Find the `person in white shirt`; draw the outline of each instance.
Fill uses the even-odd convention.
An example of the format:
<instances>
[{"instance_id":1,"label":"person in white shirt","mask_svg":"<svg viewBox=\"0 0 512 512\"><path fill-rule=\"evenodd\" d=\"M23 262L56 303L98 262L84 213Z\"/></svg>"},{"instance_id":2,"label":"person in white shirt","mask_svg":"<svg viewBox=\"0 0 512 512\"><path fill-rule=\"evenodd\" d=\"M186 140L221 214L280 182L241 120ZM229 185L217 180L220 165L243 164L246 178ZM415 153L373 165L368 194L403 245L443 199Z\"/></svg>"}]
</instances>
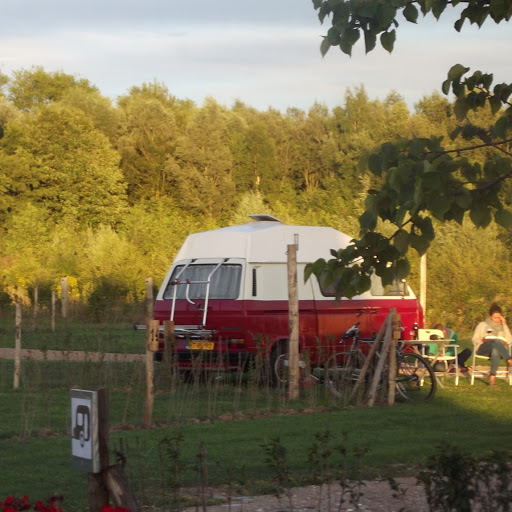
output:
<instances>
[{"instance_id":1,"label":"person in white shirt","mask_svg":"<svg viewBox=\"0 0 512 512\"><path fill-rule=\"evenodd\" d=\"M512 365L512 361L506 344L512 343L512 336L506 320L502 314L501 308L494 302L490 308L488 317L476 326L472 339L477 354L486 356L490 358L490 385L495 385L496 374L500 363L500 359L505 359L510 368Z\"/></svg>"}]
</instances>

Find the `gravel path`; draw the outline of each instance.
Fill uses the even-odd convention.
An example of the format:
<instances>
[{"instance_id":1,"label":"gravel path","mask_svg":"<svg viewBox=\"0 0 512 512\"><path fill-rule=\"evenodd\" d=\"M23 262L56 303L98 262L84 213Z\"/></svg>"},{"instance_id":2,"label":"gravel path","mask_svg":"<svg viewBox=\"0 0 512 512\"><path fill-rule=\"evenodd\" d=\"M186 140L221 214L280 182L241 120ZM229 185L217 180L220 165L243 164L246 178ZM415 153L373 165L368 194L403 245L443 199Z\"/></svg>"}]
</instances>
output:
<instances>
[{"instance_id":1,"label":"gravel path","mask_svg":"<svg viewBox=\"0 0 512 512\"><path fill-rule=\"evenodd\" d=\"M362 490L362 496L357 502L357 508L347 495L340 509L340 489L338 485L310 486L291 489L290 495L284 494L278 498L272 495L252 496L232 496L230 500L228 495L222 492L214 494L213 498L226 501L222 504L205 507L208 512L284 512L288 511L301 512L336 512L340 510L345 512L358 510L364 512L392 512L396 511L419 512L428 512L428 507L423 487L417 484L415 478L395 478L401 491L398 497L393 497L394 493L387 482L377 481L365 481ZM202 510L202 506L186 508L183 512L195 512Z\"/></svg>"}]
</instances>

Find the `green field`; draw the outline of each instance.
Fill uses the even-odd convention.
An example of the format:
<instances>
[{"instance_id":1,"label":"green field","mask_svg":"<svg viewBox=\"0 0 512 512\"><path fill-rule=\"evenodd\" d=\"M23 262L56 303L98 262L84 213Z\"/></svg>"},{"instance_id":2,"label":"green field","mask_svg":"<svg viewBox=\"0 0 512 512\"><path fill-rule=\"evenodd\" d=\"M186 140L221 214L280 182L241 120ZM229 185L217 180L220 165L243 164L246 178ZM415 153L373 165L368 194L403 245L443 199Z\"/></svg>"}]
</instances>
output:
<instances>
[{"instance_id":1,"label":"green field","mask_svg":"<svg viewBox=\"0 0 512 512\"><path fill-rule=\"evenodd\" d=\"M111 325L72 321L67 326L61 318L57 322L55 333L50 328L50 320L46 317L39 319L36 329L32 329L32 323L30 319L24 319L22 327L22 348L30 349L70 351L74 350L94 352L131 353L143 353L145 349L145 331L135 330L131 323ZM0 347L14 347L15 340L14 331L14 315L0 315Z\"/></svg>"},{"instance_id":2,"label":"green field","mask_svg":"<svg viewBox=\"0 0 512 512\"><path fill-rule=\"evenodd\" d=\"M299 400L288 400L286 389L272 388L261 381L254 372L244 375L212 375L209 379L185 381L161 363L155 366L156 394L151 429L142 429L145 400L145 363L128 363L49 361L22 361L21 388L12 390L14 362L0 359L0 457L3 467L0 483L0 502L7 494L28 495L31 501L44 499L54 493L65 494L64 510L87 510L87 474L71 469L70 431L70 389L108 387L110 396L111 462L116 462L116 452L121 452L127 461L126 469L139 503L148 507L169 502L176 490L204 483L204 472L200 471L198 452L206 450L201 463L208 468L207 485L230 484L233 488L253 492L267 491L276 485L266 457L265 447L274 442L285 448L290 480L298 484L310 482L315 468L310 456L321 435L328 436L330 468L353 463L359 451L368 451L363 460L362 474L366 477L416 475L422 463L446 442L459 446L478 456L509 447L512 442L512 388L501 379L493 389L483 380L478 380L473 387L465 377L457 388L449 378L431 403L355 408L345 408L321 385L301 388ZM82 327L77 333L43 333L51 347L59 348L68 339L104 346L107 338L114 347L125 341L131 347L143 341L143 334L129 329ZM12 346L10 335L3 333L0 339L2 346ZM347 447L345 457L339 446ZM177 468L179 481L172 476ZM32 343L36 344L37 336L34 332Z\"/></svg>"},{"instance_id":3,"label":"green field","mask_svg":"<svg viewBox=\"0 0 512 512\"><path fill-rule=\"evenodd\" d=\"M308 454L317 434L328 431L332 438L333 464L341 464L340 456L334 448L342 443L346 432L349 446L369 449L364 461L364 474L371 477L387 475L416 475L419 467L444 441L463 447L478 455L488 454L491 449L507 448L511 445L512 389L501 380L494 389L479 380L472 389L465 381L456 389L450 381L431 403L355 409L342 409L333 404L307 408L307 396L296 402L272 403L268 397L249 398L244 405L236 408L233 397L236 391L228 386L217 393L200 392L177 396L170 393L159 393L156 398L154 419L157 426L148 430L140 428L143 402L134 399L131 418L123 418L129 407L126 393L111 391L111 449L121 448L127 458L128 473L138 498L145 505L157 504L172 491L166 474L177 462L163 453L161 440L182 436L180 459L180 486L199 485L196 463L200 443L204 443L208 453L209 485L228 483L247 486L250 481L256 482L256 491L269 488L269 474L262 445L277 437L287 450L291 475L298 482L306 481L311 470ZM2 494L28 494L35 499L41 499L53 493L65 493L67 509L86 510L86 475L71 469L70 452L68 390L54 390L47 393L3 392L0 397L2 421L0 452L4 467L0 489ZM246 417L238 420L221 420L218 416L244 408ZM177 408L175 418L168 417L174 403ZM29 435L29 426L38 427ZM194 406L186 407L186 402L193 402Z\"/></svg>"}]
</instances>

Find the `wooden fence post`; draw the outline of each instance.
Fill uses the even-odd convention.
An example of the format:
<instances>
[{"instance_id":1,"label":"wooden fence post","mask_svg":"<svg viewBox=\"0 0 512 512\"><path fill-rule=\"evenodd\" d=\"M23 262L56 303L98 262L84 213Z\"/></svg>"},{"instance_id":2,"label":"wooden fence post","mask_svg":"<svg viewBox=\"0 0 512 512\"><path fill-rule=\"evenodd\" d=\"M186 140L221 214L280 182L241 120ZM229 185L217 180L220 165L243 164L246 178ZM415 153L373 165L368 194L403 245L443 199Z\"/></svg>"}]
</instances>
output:
<instances>
[{"instance_id":1,"label":"wooden fence post","mask_svg":"<svg viewBox=\"0 0 512 512\"><path fill-rule=\"evenodd\" d=\"M153 355L153 351L150 350L150 345L152 334L153 306L153 282L152 278L147 278L146 281L146 398L145 403L144 426L148 429L152 423L152 414L154 398L154 378Z\"/></svg>"},{"instance_id":2,"label":"wooden fence post","mask_svg":"<svg viewBox=\"0 0 512 512\"><path fill-rule=\"evenodd\" d=\"M103 506L109 505L109 494L101 473L97 474L93 473L88 473L88 485L89 507L89 512L97 512L101 510Z\"/></svg>"},{"instance_id":3,"label":"wooden fence post","mask_svg":"<svg viewBox=\"0 0 512 512\"><path fill-rule=\"evenodd\" d=\"M378 386L381 381L382 383L382 373L388 357L389 353L389 348L392 336L392 323L390 320L386 322L386 330L380 353L380 357L378 361L373 379L371 383L369 392L368 397L368 406L371 407L374 405ZM391 317L391 313L388 317Z\"/></svg>"},{"instance_id":4,"label":"wooden fence post","mask_svg":"<svg viewBox=\"0 0 512 512\"><path fill-rule=\"evenodd\" d=\"M400 315L397 314L395 308L391 308L390 313L392 316L392 333L389 351L389 365L388 388L388 405L394 405L396 393L396 380L397 370L396 351L397 341L401 338L400 319Z\"/></svg>"},{"instance_id":5,"label":"wooden fence post","mask_svg":"<svg viewBox=\"0 0 512 512\"><path fill-rule=\"evenodd\" d=\"M139 506L133 493L130 486L122 465L117 464L109 467L104 474L104 482L109 492L113 502L116 507L120 507L131 512L139 512Z\"/></svg>"},{"instance_id":6,"label":"wooden fence post","mask_svg":"<svg viewBox=\"0 0 512 512\"><path fill-rule=\"evenodd\" d=\"M89 512L98 512L105 505L109 505L109 493L104 478L104 471L107 470L109 463L109 423L108 419L109 403L108 390L104 388L97 389L98 405L98 419L98 441L100 465L100 473L88 473Z\"/></svg>"},{"instance_id":7,"label":"wooden fence post","mask_svg":"<svg viewBox=\"0 0 512 512\"><path fill-rule=\"evenodd\" d=\"M388 325L390 321L390 317L388 315L371 347L370 351L368 355L365 359L364 363L355 385L347 401L347 404L350 404L354 398L358 395L360 389L366 378L367 373L373 362L375 356L379 351L383 340L388 329Z\"/></svg>"},{"instance_id":8,"label":"wooden fence post","mask_svg":"<svg viewBox=\"0 0 512 512\"><path fill-rule=\"evenodd\" d=\"M38 287L37 283L34 287L33 294L33 301L32 322L32 331L36 331L37 318L38 314Z\"/></svg>"},{"instance_id":9,"label":"wooden fence post","mask_svg":"<svg viewBox=\"0 0 512 512\"><path fill-rule=\"evenodd\" d=\"M131 489L122 464L109 465L109 396L107 388L99 388L94 391L71 389L72 437L72 460L74 468L88 471L87 476L89 512L98 512L112 500L115 507L121 507L132 512L139 512L139 506Z\"/></svg>"},{"instance_id":10,"label":"wooden fence post","mask_svg":"<svg viewBox=\"0 0 512 512\"><path fill-rule=\"evenodd\" d=\"M108 415L109 411L108 406L108 390L103 388L104 396L104 400L99 400L99 404L100 425L104 424L102 429L100 426L99 436L100 448L100 459L102 470L103 486L106 488L115 507L120 507L133 512L139 512L139 507L135 497L131 489L122 464L109 465L109 434Z\"/></svg>"},{"instance_id":11,"label":"wooden fence post","mask_svg":"<svg viewBox=\"0 0 512 512\"><path fill-rule=\"evenodd\" d=\"M50 310L50 328L54 333L55 331L55 305L57 302L57 294L54 289L52 291L51 303Z\"/></svg>"},{"instance_id":12,"label":"wooden fence post","mask_svg":"<svg viewBox=\"0 0 512 512\"><path fill-rule=\"evenodd\" d=\"M19 389L21 370L21 344L22 322L22 306L21 299L16 295L15 316L15 350L14 373L14 378L13 385L14 389Z\"/></svg>"},{"instance_id":13,"label":"wooden fence post","mask_svg":"<svg viewBox=\"0 0 512 512\"><path fill-rule=\"evenodd\" d=\"M166 365L170 365L172 358L172 350L175 342L174 329L174 321L164 321L164 348L163 359Z\"/></svg>"},{"instance_id":14,"label":"wooden fence post","mask_svg":"<svg viewBox=\"0 0 512 512\"><path fill-rule=\"evenodd\" d=\"M288 395L290 399L297 399L299 395L299 317L298 302L297 279L297 267L296 254L297 248L295 244L289 244L287 248L288 291L289 295L289 346L288 350L289 368L289 388Z\"/></svg>"},{"instance_id":15,"label":"wooden fence post","mask_svg":"<svg viewBox=\"0 0 512 512\"><path fill-rule=\"evenodd\" d=\"M61 311L62 317L63 319L67 319L68 309L68 279L68 277L61 278Z\"/></svg>"},{"instance_id":16,"label":"wooden fence post","mask_svg":"<svg viewBox=\"0 0 512 512\"><path fill-rule=\"evenodd\" d=\"M427 308L427 252L420 256L420 304L423 310L423 315L424 325L428 325L427 322L428 313Z\"/></svg>"}]
</instances>

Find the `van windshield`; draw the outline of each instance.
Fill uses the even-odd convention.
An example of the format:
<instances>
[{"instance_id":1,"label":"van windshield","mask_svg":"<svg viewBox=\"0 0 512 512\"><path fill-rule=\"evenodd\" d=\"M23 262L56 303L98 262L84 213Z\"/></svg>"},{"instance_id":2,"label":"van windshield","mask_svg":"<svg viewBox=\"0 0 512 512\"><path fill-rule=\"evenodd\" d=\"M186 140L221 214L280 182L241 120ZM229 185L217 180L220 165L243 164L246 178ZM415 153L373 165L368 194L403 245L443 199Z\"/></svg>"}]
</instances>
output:
<instances>
[{"instance_id":1,"label":"van windshield","mask_svg":"<svg viewBox=\"0 0 512 512\"><path fill-rule=\"evenodd\" d=\"M172 299L174 295L174 290L176 286L176 299L187 299L187 287L188 289L188 298L192 300L197 299L206 299L208 277L211 275L211 279L209 293L209 299L237 299L239 295L242 271L242 266L238 264L224 264L215 270L218 265L214 263L210 264L191 264L182 272L184 265L180 265L176 266L165 290L163 299ZM179 283L175 283L176 279L179 274Z\"/></svg>"},{"instance_id":2,"label":"van windshield","mask_svg":"<svg viewBox=\"0 0 512 512\"><path fill-rule=\"evenodd\" d=\"M395 279L392 284L383 286L381 278L374 273L372 273L370 277L371 282L371 286L369 291L372 296L407 296L410 294L409 289L405 281L402 281ZM323 296L330 297L336 297L336 283L333 283L327 286L323 285L319 280L319 285Z\"/></svg>"}]
</instances>

